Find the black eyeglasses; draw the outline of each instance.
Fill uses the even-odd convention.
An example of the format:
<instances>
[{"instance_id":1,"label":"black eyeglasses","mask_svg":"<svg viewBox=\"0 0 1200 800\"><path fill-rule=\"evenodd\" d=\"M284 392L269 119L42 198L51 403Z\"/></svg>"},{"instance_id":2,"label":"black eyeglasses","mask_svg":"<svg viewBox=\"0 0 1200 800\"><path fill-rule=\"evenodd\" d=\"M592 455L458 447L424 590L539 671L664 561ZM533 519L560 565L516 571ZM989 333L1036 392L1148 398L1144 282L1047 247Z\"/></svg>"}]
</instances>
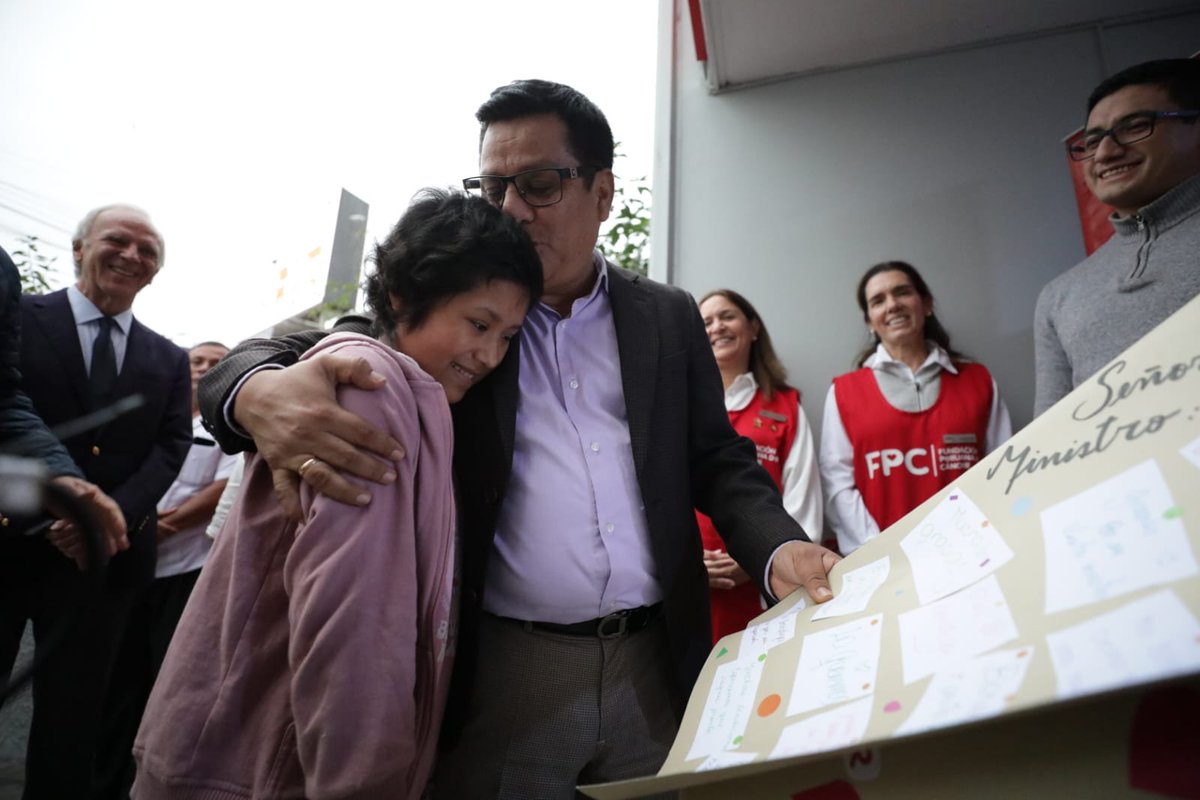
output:
<instances>
[{"instance_id":1,"label":"black eyeglasses","mask_svg":"<svg viewBox=\"0 0 1200 800\"><path fill-rule=\"evenodd\" d=\"M1118 145L1125 146L1150 137L1153 133L1156 121L1160 119L1177 119L1190 122L1200 116L1200 111L1194 110L1184 111L1147 111L1131 114L1117 122L1114 126L1108 129L1096 129L1085 131L1081 139L1069 144L1067 148L1071 159L1080 161L1092 158L1103 140L1110 136Z\"/></svg>"},{"instance_id":2,"label":"black eyeglasses","mask_svg":"<svg viewBox=\"0 0 1200 800\"><path fill-rule=\"evenodd\" d=\"M533 169L508 176L484 175L463 179L463 187L467 192L480 196L498 208L502 207L507 191L507 184L512 183L525 203L533 207L545 207L561 202L563 181L582 177L588 179L598 172L600 168L589 166Z\"/></svg>"}]
</instances>

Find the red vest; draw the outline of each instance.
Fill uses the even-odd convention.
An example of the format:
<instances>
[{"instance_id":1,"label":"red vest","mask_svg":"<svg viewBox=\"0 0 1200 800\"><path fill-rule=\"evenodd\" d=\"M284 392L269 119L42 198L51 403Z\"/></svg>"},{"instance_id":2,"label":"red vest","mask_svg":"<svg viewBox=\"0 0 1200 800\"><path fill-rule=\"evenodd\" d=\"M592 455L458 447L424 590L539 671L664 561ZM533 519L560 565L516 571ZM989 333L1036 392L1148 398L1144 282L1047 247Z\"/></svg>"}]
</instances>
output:
<instances>
[{"instance_id":1,"label":"red vest","mask_svg":"<svg viewBox=\"0 0 1200 800\"><path fill-rule=\"evenodd\" d=\"M907 412L894 408L883 396L871 368L863 368L834 379L836 401L843 426L852 445L855 481L867 508L882 532L942 488L952 483L985 455L987 426L992 404L993 386L991 376L981 364L967 363L958 365L958 375L943 370L939 397L932 407L922 412Z\"/></svg>"},{"instance_id":2,"label":"red vest","mask_svg":"<svg viewBox=\"0 0 1200 800\"><path fill-rule=\"evenodd\" d=\"M737 433L752 440L756 444L758 461L772 477L778 486L782 488L782 469L796 435L800 395L796 389L783 389L775 392L769 402L764 402L761 390L756 393L748 405L742 410L729 412L730 421ZM751 581L729 590L710 590L710 603L714 643L723 636L743 630L749 621L765 610L754 576ZM705 549L726 551L725 544L707 515L697 512L696 516Z\"/></svg>"}]
</instances>

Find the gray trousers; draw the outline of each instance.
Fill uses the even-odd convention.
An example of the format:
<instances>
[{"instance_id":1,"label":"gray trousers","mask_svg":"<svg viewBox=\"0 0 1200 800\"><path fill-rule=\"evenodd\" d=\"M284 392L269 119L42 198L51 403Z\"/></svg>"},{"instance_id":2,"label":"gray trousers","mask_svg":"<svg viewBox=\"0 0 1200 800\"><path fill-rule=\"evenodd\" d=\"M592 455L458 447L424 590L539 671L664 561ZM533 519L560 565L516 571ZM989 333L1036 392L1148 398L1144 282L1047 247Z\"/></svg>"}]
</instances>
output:
<instances>
[{"instance_id":1,"label":"gray trousers","mask_svg":"<svg viewBox=\"0 0 1200 800\"><path fill-rule=\"evenodd\" d=\"M655 774L665 759L679 725L671 705L672 665L662 615L640 632L615 638L577 637L526 629L519 623L484 614L482 619L474 685L465 726L454 750L439 754L431 789L435 800L502 798L517 800L573 800L576 785L632 778Z\"/></svg>"}]
</instances>

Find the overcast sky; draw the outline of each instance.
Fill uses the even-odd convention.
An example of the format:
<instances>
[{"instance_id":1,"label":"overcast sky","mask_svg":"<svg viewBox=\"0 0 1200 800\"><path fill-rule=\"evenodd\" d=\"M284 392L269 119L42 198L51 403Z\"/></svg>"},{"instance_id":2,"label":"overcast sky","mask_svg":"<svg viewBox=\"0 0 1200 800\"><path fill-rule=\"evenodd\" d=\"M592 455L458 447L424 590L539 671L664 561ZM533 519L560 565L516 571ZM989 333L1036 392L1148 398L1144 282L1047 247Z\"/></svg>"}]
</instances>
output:
<instances>
[{"instance_id":1,"label":"overcast sky","mask_svg":"<svg viewBox=\"0 0 1200 800\"><path fill-rule=\"evenodd\" d=\"M0 0L0 245L11 252L22 234L39 235L61 269L56 288L70 281L69 241L75 225L89 208L111 202L130 202L146 208L166 238L166 267L134 304L138 318L183 346L213 338L233 343L273 322L280 264L298 264L314 246L328 246L341 187L370 203L369 242L387 232L414 192L425 185L454 185L477 170L478 129L472 113L494 87L517 78L542 77L574 85L604 109L626 156L615 165L618 179L649 175L652 163L657 5L653 0L443 0L439 2L220 0L188 5L153 0Z\"/></svg>"}]
</instances>

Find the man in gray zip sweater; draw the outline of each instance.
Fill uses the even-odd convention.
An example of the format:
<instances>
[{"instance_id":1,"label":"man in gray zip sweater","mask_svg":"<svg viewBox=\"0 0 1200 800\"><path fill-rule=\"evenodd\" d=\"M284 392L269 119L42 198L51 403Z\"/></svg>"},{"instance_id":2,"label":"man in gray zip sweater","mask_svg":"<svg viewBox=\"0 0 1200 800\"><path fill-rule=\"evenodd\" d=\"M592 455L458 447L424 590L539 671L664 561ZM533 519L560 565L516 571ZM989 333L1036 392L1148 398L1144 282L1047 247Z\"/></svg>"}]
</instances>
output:
<instances>
[{"instance_id":1,"label":"man in gray zip sweater","mask_svg":"<svg viewBox=\"0 0 1200 800\"><path fill-rule=\"evenodd\" d=\"M1146 62L1121 71L1102 82L1089 96L1087 125L1083 138L1069 146L1071 158L1084 162L1085 181L1093 196L1116 209L1111 218L1115 236L1081 263L1047 284L1038 298L1034 323L1036 370L1035 415L1040 415L1200 292L1200 60L1176 59Z\"/></svg>"}]
</instances>

